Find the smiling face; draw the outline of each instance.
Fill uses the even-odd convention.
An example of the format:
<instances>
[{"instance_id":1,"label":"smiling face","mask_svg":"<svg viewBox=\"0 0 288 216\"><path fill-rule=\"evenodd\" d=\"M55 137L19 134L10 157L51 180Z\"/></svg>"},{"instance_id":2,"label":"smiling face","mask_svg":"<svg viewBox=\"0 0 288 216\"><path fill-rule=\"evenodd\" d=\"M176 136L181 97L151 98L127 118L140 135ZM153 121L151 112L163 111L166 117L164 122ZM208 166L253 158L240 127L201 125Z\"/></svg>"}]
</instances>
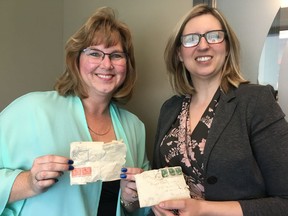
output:
<instances>
[{"instance_id":1,"label":"smiling face","mask_svg":"<svg viewBox=\"0 0 288 216\"><path fill-rule=\"evenodd\" d=\"M81 76L85 83L87 87L88 96L97 95L111 98L113 94L123 83L126 77L127 64L119 65L114 65L109 58L109 55L105 55L104 59L99 63L94 63L90 60L93 56L86 55L83 51L80 56L79 63L79 67ZM118 44L108 47L106 47L102 44L91 46L90 48L96 49L108 54L116 52L123 52L121 44L117 43Z\"/></svg>"},{"instance_id":2,"label":"smiling face","mask_svg":"<svg viewBox=\"0 0 288 216\"><path fill-rule=\"evenodd\" d=\"M225 39L223 42L216 44L208 44L205 38L203 36L197 46L187 48L182 45L179 50L179 58L184 64L186 68L189 72L193 81L197 79L216 80L220 83L220 72L224 63L227 54L226 43ZM187 23L183 31L182 35L194 33L203 34L210 31L215 30L222 30L220 22L213 16L209 14L206 14L192 18L188 23Z\"/></svg>"}]
</instances>

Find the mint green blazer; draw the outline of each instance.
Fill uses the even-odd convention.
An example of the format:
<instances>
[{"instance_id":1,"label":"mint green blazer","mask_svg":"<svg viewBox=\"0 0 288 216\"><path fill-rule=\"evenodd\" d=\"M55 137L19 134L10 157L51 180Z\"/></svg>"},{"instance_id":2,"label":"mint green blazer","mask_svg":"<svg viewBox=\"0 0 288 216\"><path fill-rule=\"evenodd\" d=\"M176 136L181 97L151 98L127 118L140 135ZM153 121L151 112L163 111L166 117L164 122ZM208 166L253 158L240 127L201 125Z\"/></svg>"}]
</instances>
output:
<instances>
[{"instance_id":1,"label":"mint green blazer","mask_svg":"<svg viewBox=\"0 0 288 216\"><path fill-rule=\"evenodd\" d=\"M59 95L56 91L49 91L45 92L35 92L27 94L19 98L14 101L0 113L0 205L0 216L31 216L35 215L48 216L96 216L100 197L102 184L100 181L84 185L70 185L69 171L60 177L58 182L47 191L36 196L9 204L7 203L12 186L15 179L20 172L31 169L34 159L40 156L50 154L59 155L69 157L70 151L70 143L76 141L93 141L89 133L82 103L79 97L73 96L64 97ZM110 109L113 125L117 139L121 139L127 144L126 167L139 167L145 170L149 169L149 163L146 156L145 149L145 128L143 123L133 114L111 103ZM118 201L117 215L123 215L120 203ZM145 209L142 209L134 215L144 215Z\"/></svg>"}]
</instances>

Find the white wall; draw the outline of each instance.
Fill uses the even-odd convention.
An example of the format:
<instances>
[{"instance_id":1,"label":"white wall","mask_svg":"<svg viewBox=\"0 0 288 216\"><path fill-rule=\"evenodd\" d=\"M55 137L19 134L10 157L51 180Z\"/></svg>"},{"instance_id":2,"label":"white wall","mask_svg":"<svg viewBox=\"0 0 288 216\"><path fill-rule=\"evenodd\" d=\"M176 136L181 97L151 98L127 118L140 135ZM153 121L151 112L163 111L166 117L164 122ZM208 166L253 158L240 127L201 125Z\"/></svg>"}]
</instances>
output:
<instances>
[{"instance_id":1,"label":"white wall","mask_svg":"<svg viewBox=\"0 0 288 216\"><path fill-rule=\"evenodd\" d=\"M279 55L280 48L279 50L280 45L279 36L277 35L272 35L268 37L267 37L261 54L259 66L258 81L259 83L264 85L269 84L273 86L276 90L278 90L279 70L279 63L280 53Z\"/></svg>"},{"instance_id":2,"label":"white wall","mask_svg":"<svg viewBox=\"0 0 288 216\"><path fill-rule=\"evenodd\" d=\"M283 52L283 55L282 60L280 64L279 81L278 85L279 91L279 103L283 110L286 115L286 119L288 122L288 95L287 97L288 91L288 87L287 83L288 81L288 42L287 42Z\"/></svg>"},{"instance_id":3,"label":"white wall","mask_svg":"<svg viewBox=\"0 0 288 216\"><path fill-rule=\"evenodd\" d=\"M264 43L267 35L275 16L279 10L280 4L280 0L238 0L240 1L232 0L217 0L217 7L222 11L236 33L240 41L242 50L241 55L241 63L242 69L246 79L247 79L254 83L257 83L259 64L261 54Z\"/></svg>"},{"instance_id":4,"label":"white wall","mask_svg":"<svg viewBox=\"0 0 288 216\"><path fill-rule=\"evenodd\" d=\"M263 79L269 77L269 83L277 89L278 88L279 103L286 116L287 121L288 119L288 104L287 95L288 89L287 85L288 79L288 45L286 44L281 63L278 62L279 52L278 46L280 45L279 40L271 37L267 39L270 43L265 44L270 46L265 51L270 53L266 55L270 57L260 64L260 59L267 35L274 19L280 7L281 0L255 0L251 1L247 0L243 1L217 0L217 6L226 16L239 38L242 48L241 57L242 55L241 65L244 76L253 83L258 83L258 72L263 73L262 67L275 67L269 71L275 74L260 74L260 79ZM261 80L263 84L268 84ZM278 86L276 85L278 80Z\"/></svg>"}]
</instances>

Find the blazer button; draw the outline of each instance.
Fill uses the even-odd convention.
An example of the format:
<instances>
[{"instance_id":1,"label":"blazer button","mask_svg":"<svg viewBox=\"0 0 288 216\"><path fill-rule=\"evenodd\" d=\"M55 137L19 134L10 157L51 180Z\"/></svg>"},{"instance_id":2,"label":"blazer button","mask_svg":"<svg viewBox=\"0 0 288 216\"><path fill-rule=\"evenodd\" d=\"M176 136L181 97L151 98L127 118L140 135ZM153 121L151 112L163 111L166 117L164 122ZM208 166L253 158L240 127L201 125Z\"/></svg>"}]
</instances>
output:
<instances>
[{"instance_id":1,"label":"blazer button","mask_svg":"<svg viewBox=\"0 0 288 216\"><path fill-rule=\"evenodd\" d=\"M211 176L207 178L207 183L209 184L213 184L217 183L217 179L218 181L217 177L213 176Z\"/></svg>"}]
</instances>

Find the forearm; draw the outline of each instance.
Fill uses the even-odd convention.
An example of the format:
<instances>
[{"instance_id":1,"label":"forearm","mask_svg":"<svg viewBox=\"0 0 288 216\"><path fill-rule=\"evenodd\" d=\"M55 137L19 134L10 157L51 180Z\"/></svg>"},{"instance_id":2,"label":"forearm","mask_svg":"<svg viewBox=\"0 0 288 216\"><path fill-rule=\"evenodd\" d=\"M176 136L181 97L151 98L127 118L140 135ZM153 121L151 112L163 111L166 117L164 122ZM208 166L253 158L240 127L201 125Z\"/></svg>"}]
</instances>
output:
<instances>
[{"instance_id":1,"label":"forearm","mask_svg":"<svg viewBox=\"0 0 288 216\"><path fill-rule=\"evenodd\" d=\"M31 178L30 176L30 172L28 171L24 171L26 172L21 172L16 178L12 187L8 202L9 203L28 198L36 195L36 192L32 189L29 178Z\"/></svg>"}]
</instances>

